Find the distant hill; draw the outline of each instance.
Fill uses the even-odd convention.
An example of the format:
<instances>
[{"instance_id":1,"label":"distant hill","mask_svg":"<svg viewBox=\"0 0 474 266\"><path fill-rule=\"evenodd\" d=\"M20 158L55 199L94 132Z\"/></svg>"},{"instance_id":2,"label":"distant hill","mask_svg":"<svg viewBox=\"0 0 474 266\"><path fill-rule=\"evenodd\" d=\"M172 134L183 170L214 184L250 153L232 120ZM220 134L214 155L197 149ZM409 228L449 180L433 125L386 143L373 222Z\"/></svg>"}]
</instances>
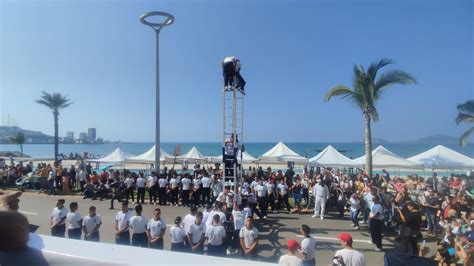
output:
<instances>
[{"instance_id":1,"label":"distant hill","mask_svg":"<svg viewBox=\"0 0 474 266\"><path fill-rule=\"evenodd\" d=\"M408 143L427 144L459 144L459 137L447 136L449 135L436 134L438 135L434 135L417 139L416 140L402 141L399 143Z\"/></svg>"},{"instance_id":2,"label":"distant hill","mask_svg":"<svg viewBox=\"0 0 474 266\"><path fill-rule=\"evenodd\" d=\"M14 127L0 126L0 144L9 144L10 142L10 137L11 137L16 134L16 133L21 132L25 135L25 143L37 143L39 144L54 143L54 137L52 136L47 135L39 131L35 131L27 130L17 127Z\"/></svg>"},{"instance_id":3,"label":"distant hill","mask_svg":"<svg viewBox=\"0 0 474 266\"><path fill-rule=\"evenodd\" d=\"M381 144L394 143L394 142L386 140L381 138L377 138L373 137L372 139L372 143L375 144ZM363 143L363 141L353 141L353 143Z\"/></svg>"}]
</instances>

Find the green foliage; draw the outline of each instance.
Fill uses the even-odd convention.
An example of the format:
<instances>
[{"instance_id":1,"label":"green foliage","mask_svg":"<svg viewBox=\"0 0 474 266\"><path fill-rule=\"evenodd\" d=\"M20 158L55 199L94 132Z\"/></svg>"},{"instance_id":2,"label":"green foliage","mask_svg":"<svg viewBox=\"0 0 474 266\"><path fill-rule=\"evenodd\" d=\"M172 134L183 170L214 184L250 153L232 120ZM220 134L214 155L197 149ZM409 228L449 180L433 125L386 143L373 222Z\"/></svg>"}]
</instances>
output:
<instances>
[{"instance_id":1,"label":"green foliage","mask_svg":"<svg viewBox=\"0 0 474 266\"><path fill-rule=\"evenodd\" d=\"M473 124L474 122L474 100L469 100L463 104L457 106L458 112L458 114L455 121L459 125L460 123L464 123ZM460 139L460 145L463 146L467 145L468 142L470 137L474 132L474 126L464 132Z\"/></svg>"}]
</instances>

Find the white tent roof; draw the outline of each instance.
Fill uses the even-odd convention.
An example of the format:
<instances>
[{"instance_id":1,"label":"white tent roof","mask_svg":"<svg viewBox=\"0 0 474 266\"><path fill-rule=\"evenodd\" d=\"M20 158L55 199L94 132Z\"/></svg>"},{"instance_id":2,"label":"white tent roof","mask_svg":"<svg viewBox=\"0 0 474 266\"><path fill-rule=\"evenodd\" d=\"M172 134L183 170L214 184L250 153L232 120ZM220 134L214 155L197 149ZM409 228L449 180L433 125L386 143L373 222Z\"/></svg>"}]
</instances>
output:
<instances>
[{"instance_id":1,"label":"white tent roof","mask_svg":"<svg viewBox=\"0 0 474 266\"><path fill-rule=\"evenodd\" d=\"M390 151L384 147L380 145L376 149L372 151L372 160L373 168L376 169L388 168L395 169L423 169L423 166L414 162L407 160L396 154ZM355 164L361 165L365 165L365 155L353 160Z\"/></svg>"},{"instance_id":2,"label":"white tent roof","mask_svg":"<svg viewBox=\"0 0 474 266\"><path fill-rule=\"evenodd\" d=\"M303 163L307 163L308 159L299 155L283 143L281 141L277 144L271 149L259 157L259 161L261 162L268 163L284 163L288 162Z\"/></svg>"},{"instance_id":3,"label":"white tent roof","mask_svg":"<svg viewBox=\"0 0 474 266\"><path fill-rule=\"evenodd\" d=\"M247 152L245 150L242 155L242 162L245 163L252 163L258 160ZM209 156L207 160L213 163L222 163L222 155L218 156ZM241 154L242 153L240 150L237 157L240 162Z\"/></svg>"},{"instance_id":4,"label":"white tent roof","mask_svg":"<svg viewBox=\"0 0 474 266\"><path fill-rule=\"evenodd\" d=\"M128 158L133 156L132 154L125 152L119 147L116 149L111 153L99 159L86 160L89 162L103 163L118 164L123 164L127 159Z\"/></svg>"},{"instance_id":5,"label":"white tent roof","mask_svg":"<svg viewBox=\"0 0 474 266\"><path fill-rule=\"evenodd\" d=\"M181 162L185 160L188 160L189 162L202 161L206 161L207 159L207 157L202 154L194 145L188 152L181 156L177 157L177 161Z\"/></svg>"},{"instance_id":6,"label":"white tent roof","mask_svg":"<svg viewBox=\"0 0 474 266\"><path fill-rule=\"evenodd\" d=\"M446 147L442 145L439 145L429 150L409 158L407 159L416 163L424 165L426 168L435 169L474 169L474 159L457 152Z\"/></svg>"},{"instance_id":7,"label":"white tent roof","mask_svg":"<svg viewBox=\"0 0 474 266\"><path fill-rule=\"evenodd\" d=\"M338 151L333 147L333 146L329 145L327 147L314 157L310 159L309 160L310 165L313 166L337 167L348 167L361 166L359 165L358 165L352 160L342 154Z\"/></svg>"},{"instance_id":8,"label":"white tent roof","mask_svg":"<svg viewBox=\"0 0 474 266\"><path fill-rule=\"evenodd\" d=\"M150 163L154 163L155 159L156 147L156 145L153 145L153 147L147 151L139 155L128 158L127 161L134 162ZM160 161L163 162L168 158L171 158L169 154L161 148L160 149Z\"/></svg>"}]
</instances>

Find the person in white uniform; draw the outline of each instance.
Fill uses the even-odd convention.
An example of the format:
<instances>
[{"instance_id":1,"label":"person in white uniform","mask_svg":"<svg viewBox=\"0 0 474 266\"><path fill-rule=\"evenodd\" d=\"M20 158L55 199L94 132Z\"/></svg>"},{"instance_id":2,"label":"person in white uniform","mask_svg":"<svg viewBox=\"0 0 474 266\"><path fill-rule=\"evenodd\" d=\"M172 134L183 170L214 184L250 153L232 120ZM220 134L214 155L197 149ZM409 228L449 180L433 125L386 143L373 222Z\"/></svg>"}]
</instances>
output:
<instances>
[{"instance_id":1,"label":"person in white uniform","mask_svg":"<svg viewBox=\"0 0 474 266\"><path fill-rule=\"evenodd\" d=\"M245 225L240 231L240 244L242 251L242 255L244 258L255 259L257 258L258 249L257 246L258 246L259 232L257 228L253 225L253 220L250 216L246 218Z\"/></svg>"},{"instance_id":2,"label":"person in white uniform","mask_svg":"<svg viewBox=\"0 0 474 266\"><path fill-rule=\"evenodd\" d=\"M82 218L79 212L78 211L78 203L76 202L71 202L70 205L70 211L68 212L66 220L68 229L68 234L69 238L74 239L81 239L82 225Z\"/></svg>"},{"instance_id":3,"label":"person in white uniform","mask_svg":"<svg viewBox=\"0 0 474 266\"><path fill-rule=\"evenodd\" d=\"M322 221L324 219L324 215L326 203L330 196L328 187L323 183L322 176L318 176L320 177L317 179L317 183L313 188L313 194L315 197L315 201L314 216L313 214L312 218L316 218L319 214Z\"/></svg>"},{"instance_id":4,"label":"person in white uniform","mask_svg":"<svg viewBox=\"0 0 474 266\"><path fill-rule=\"evenodd\" d=\"M170 228L171 246L171 251L180 252L184 252L185 250L185 240L187 237L186 233L181 224L182 220L181 216L177 216L175 219L174 224L175 225Z\"/></svg>"},{"instance_id":5,"label":"person in white uniform","mask_svg":"<svg viewBox=\"0 0 474 266\"><path fill-rule=\"evenodd\" d=\"M131 242L132 246L141 247L148 247L148 243L146 231L148 220L146 217L142 216L142 212L143 208L140 204L136 206L135 205L135 209L136 215L132 216L129 221L129 226L133 233L132 232L132 237Z\"/></svg>"},{"instance_id":6,"label":"person in white uniform","mask_svg":"<svg viewBox=\"0 0 474 266\"><path fill-rule=\"evenodd\" d=\"M130 244L129 221L132 215L130 211L129 213L128 207L128 203L129 202L125 201L121 203L122 206L120 211L116 214L115 221L115 236L116 244L125 245L130 245Z\"/></svg>"},{"instance_id":7,"label":"person in white uniform","mask_svg":"<svg viewBox=\"0 0 474 266\"><path fill-rule=\"evenodd\" d=\"M226 236L226 232L224 227L221 223L221 218L219 214L215 214L212 218L212 222L213 221L211 226L207 227L206 231L205 236L208 242L208 244L207 255L218 256L224 256L225 252L225 250L223 246L223 241Z\"/></svg>"},{"instance_id":8,"label":"person in white uniform","mask_svg":"<svg viewBox=\"0 0 474 266\"><path fill-rule=\"evenodd\" d=\"M198 211L195 216L195 220L194 223L192 223L187 231L188 240L190 244L190 249L191 253L199 254L203 254L204 248L204 244L206 228L205 224L202 221L203 216L202 212Z\"/></svg>"},{"instance_id":9,"label":"person in white uniform","mask_svg":"<svg viewBox=\"0 0 474 266\"><path fill-rule=\"evenodd\" d=\"M140 173L139 176L136 181L137 189L137 203L145 204L144 201L145 194L146 188L146 180L144 177L143 173Z\"/></svg>"},{"instance_id":10,"label":"person in white uniform","mask_svg":"<svg viewBox=\"0 0 474 266\"><path fill-rule=\"evenodd\" d=\"M50 224L51 234L52 236L61 237L65 237L66 223L67 213L68 213L66 209L64 207L65 200L63 199L59 199L56 204L56 206L52 211L50 219Z\"/></svg>"},{"instance_id":11,"label":"person in white uniform","mask_svg":"<svg viewBox=\"0 0 474 266\"><path fill-rule=\"evenodd\" d=\"M153 213L154 217L148 221L147 229L147 233L149 245L150 248L157 249L161 249L162 251L164 244L163 237L165 233L166 229L166 223L161 217L161 210L158 208L156 208Z\"/></svg>"},{"instance_id":12,"label":"person in white uniform","mask_svg":"<svg viewBox=\"0 0 474 266\"><path fill-rule=\"evenodd\" d=\"M98 242L100 241L100 237L99 230L100 226L102 223L101 217L100 215L96 213L96 207L94 206L90 206L89 209L89 214L83 219L82 226L84 234L84 240Z\"/></svg>"}]
</instances>

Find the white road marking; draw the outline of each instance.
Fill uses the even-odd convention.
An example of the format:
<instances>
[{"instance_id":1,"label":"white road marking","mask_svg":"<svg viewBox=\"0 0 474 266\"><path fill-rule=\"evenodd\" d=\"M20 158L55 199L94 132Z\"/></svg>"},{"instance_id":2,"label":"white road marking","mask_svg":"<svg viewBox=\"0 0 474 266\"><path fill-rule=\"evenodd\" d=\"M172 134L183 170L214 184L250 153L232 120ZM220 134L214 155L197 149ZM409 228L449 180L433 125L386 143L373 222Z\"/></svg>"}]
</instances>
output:
<instances>
[{"instance_id":1,"label":"white road marking","mask_svg":"<svg viewBox=\"0 0 474 266\"><path fill-rule=\"evenodd\" d=\"M31 215L38 215L38 213L29 212L25 211L20 211L20 213Z\"/></svg>"},{"instance_id":2,"label":"white road marking","mask_svg":"<svg viewBox=\"0 0 474 266\"><path fill-rule=\"evenodd\" d=\"M318 237L312 236L316 239L326 240L339 241L339 239L331 237ZM372 244L372 242L368 240L365 240L353 239L353 242L358 242ZM296 235L297 237L301 238L305 237L302 235Z\"/></svg>"}]
</instances>

